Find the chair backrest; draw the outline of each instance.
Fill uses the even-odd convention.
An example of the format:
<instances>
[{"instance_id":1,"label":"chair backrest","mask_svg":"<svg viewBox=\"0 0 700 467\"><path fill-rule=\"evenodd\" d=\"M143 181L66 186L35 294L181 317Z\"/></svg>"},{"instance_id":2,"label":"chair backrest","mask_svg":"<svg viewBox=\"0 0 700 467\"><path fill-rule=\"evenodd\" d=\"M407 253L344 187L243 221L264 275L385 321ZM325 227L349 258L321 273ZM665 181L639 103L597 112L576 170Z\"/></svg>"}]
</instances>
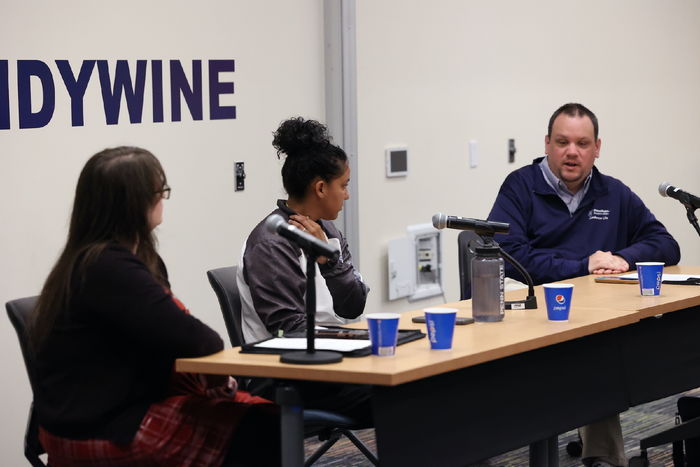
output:
<instances>
[{"instance_id":1,"label":"chair backrest","mask_svg":"<svg viewBox=\"0 0 700 467\"><path fill-rule=\"evenodd\" d=\"M474 245L481 239L475 232L468 230L464 230L458 236L458 258L460 281L460 300L471 299L471 261L474 255Z\"/></svg>"},{"instance_id":2,"label":"chair backrest","mask_svg":"<svg viewBox=\"0 0 700 467\"><path fill-rule=\"evenodd\" d=\"M34 296L25 298L13 300L6 303L6 308L8 316L17 334L27 373L33 393L35 393L36 381L33 356L29 344L27 332L27 327L30 315L35 307L38 297ZM40 443L38 436L38 423L32 404L30 407L24 442L24 450L25 456L29 461L32 466L36 467L45 465L38 456L45 452Z\"/></svg>"},{"instance_id":3,"label":"chair backrest","mask_svg":"<svg viewBox=\"0 0 700 467\"><path fill-rule=\"evenodd\" d=\"M8 316L17 334L25 365L32 389L33 391L35 387L34 364L32 355L29 347L29 343L27 333L27 325L31 314L36 304L38 297L34 296L13 300L6 303L6 308Z\"/></svg>"},{"instance_id":4,"label":"chair backrest","mask_svg":"<svg viewBox=\"0 0 700 467\"><path fill-rule=\"evenodd\" d=\"M232 346L241 346L244 342L242 333L241 316L242 307L239 293L236 281L237 266L230 266L207 271L207 276L212 287L218 299Z\"/></svg>"}]
</instances>

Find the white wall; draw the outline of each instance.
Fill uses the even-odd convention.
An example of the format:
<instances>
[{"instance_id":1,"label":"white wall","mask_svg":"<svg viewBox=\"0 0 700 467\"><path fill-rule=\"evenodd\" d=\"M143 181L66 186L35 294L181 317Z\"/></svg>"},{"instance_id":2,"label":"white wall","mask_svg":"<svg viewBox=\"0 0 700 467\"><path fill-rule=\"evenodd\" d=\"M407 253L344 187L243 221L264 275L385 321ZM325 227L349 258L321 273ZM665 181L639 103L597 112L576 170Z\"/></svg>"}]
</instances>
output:
<instances>
[{"instance_id":1,"label":"white wall","mask_svg":"<svg viewBox=\"0 0 700 467\"><path fill-rule=\"evenodd\" d=\"M485 218L504 175L541 154L547 120L554 108L567 101L581 101L599 115L603 147L598 167L630 184L682 244L684 264L700 264L700 244L679 203L656 195L656 186L665 179L698 194L700 163L693 137L700 125L700 60L699 5L692 1L476 1L361 0L357 2L359 174L360 225L362 273L372 288L367 310L407 310L437 302L435 298L414 303L386 301L386 243L404 234L406 225L429 222L434 212ZM42 129L0 131L0 261L0 302L37 293L63 242L75 181L85 159L103 147L135 143L151 150L163 161L173 192L160 233L162 255L168 264L175 292L201 318L224 334L218 306L203 274L206 269L235 263L241 241L282 192L270 134L281 120L295 114L323 119L323 29L321 0L293 1L123 2L108 4L74 0L60 2L4 3L0 20L0 60L9 59L12 78L16 59L37 59L49 62L57 84L57 108L51 124ZM70 127L68 101L53 60L135 59L236 59L235 92L225 103L237 106L237 120L192 122L185 110L182 123L151 123L148 103L142 125L105 126L96 75L87 90L84 127ZM0 395L0 464L22 465L21 441L30 394L15 336L6 319L0 319L0 368L5 380ZM406 180L384 178L384 147L394 144L407 144L411 152L411 174ZM456 232L445 231L446 299L458 299ZM246 161L247 189L242 194L233 192L232 161ZM467 168L467 140L479 140L482 162L476 170ZM508 138L515 138L518 151L515 165L506 163ZM16 84L10 79L11 102L16 102Z\"/></svg>"},{"instance_id":2,"label":"white wall","mask_svg":"<svg viewBox=\"0 0 700 467\"><path fill-rule=\"evenodd\" d=\"M603 145L597 166L605 173L621 178L637 193L677 239L682 247L682 263L700 264L700 239L686 220L684 208L674 200L660 198L656 189L664 179L695 193L700 192L700 153L694 137L700 127L700 62L698 58L700 5L693 1L575 1L543 0L532 2L509 0L489 2L449 0L428 3L416 0L358 1L357 23L360 238L363 275L373 287L367 310L406 311L442 301L440 297L409 303L405 300L387 301L386 254L387 241L405 235L405 226L429 222L435 212L479 218L487 217L503 178L511 171L542 155L547 123L552 112L564 102L583 102L599 116ZM443 231L446 300L458 300L457 231ZM384 174L384 148L401 144L410 147L409 178L387 179ZM468 168L468 140L477 139L480 149L480 166ZM516 163L507 164L507 138L516 138Z\"/></svg>"},{"instance_id":3,"label":"white wall","mask_svg":"<svg viewBox=\"0 0 700 467\"><path fill-rule=\"evenodd\" d=\"M100 149L123 144L138 145L153 151L163 164L174 193L165 206L165 223L158 229L162 254L169 268L174 291L194 313L225 336L225 329L215 297L205 277L205 270L237 263L241 243L255 224L274 207L275 200L283 195L279 172L281 167L271 145L272 133L281 120L297 114L323 119L323 12L320 0L262 2L261 1L153 2L132 1L112 3L84 1L42 2L4 2L0 19L1 59L10 60L10 96L13 130L0 130L0 213L4 228L0 229L0 302L37 293L64 241L76 178L86 159ZM170 123L168 87L165 91L165 123L152 123L150 97L146 97L143 124L129 124L123 102L120 125L106 126L96 69L87 90L84 127L70 127L70 102L55 65L55 59L68 59L75 70L86 59L144 59L181 60L186 71L194 59L235 59L236 72L221 75L221 81L235 81L235 94L222 97L222 105L237 105L237 120L208 121L208 99L204 104L204 120L194 122L184 106L182 123ZM23 465L22 442L30 394L15 334L6 318L0 319L0 368L4 379L0 399L0 465ZM41 59L49 64L56 83L56 110L52 120L45 128L17 130L16 59ZM246 161L246 191L234 193L233 160ZM150 67L146 88L149 95Z\"/></svg>"}]
</instances>

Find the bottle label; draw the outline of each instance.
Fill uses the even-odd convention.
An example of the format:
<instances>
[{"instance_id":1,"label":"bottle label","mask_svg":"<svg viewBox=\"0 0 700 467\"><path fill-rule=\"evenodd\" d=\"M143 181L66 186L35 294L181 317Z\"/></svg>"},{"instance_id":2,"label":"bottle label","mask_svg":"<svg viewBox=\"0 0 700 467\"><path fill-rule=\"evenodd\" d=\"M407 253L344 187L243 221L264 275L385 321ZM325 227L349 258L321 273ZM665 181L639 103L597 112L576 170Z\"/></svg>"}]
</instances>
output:
<instances>
[{"instance_id":1,"label":"bottle label","mask_svg":"<svg viewBox=\"0 0 700 467\"><path fill-rule=\"evenodd\" d=\"M500 314L504 315L505 302L504 297L504 280L505 276L504 269L504 264L502 260L499 265L499 300L500 300L499 304Z\"/></svg>"}]
</instances>

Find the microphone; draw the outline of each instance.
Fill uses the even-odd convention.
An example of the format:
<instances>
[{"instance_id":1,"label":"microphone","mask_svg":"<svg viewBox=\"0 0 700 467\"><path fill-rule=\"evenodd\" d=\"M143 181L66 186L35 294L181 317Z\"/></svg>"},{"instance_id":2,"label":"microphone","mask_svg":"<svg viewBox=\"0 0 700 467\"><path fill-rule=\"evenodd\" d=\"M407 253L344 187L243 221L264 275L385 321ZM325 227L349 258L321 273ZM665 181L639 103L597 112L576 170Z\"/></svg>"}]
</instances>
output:
<instances>
[{"instance_id":1,"label":"microphone","mask_svg":"<svg viewBox=\"0 0 700 467\"><path fill-rule=\"evenodd\" d=\"M452 216L448 216L442 213L437 213L432 218L433 226L438 229L448 228L462 230L471 230L479 234L492 235L498 233L508 234L509 230L509 223L496 222Z\"/></svg>"},{"instance_id":2,"label":"microphone","mask_svg":"<svg viewBox=\"0 0 700 467\"><path fill-rule=\"evenodd\" d=\"M658 189L661 196L674 198L679 201L688 208L696 209L700 208L700 198L671 185L669 182L664 182L660 184Z\"/></svg>"},{"instance_id":3,"label":"microphone","mask_svg":"<svg viewBox=\"0 0 700 467\"><path fill-rule=\"evenodd\" d=\"M471 230L480 235L484 243L490 246L495 246L503 257L514 266L517 271L524 277L528 285L528 296L523 300L509 301L505 302L505 309L512 310L533 309L537 309L537 302L534 291L534 283L525 269L510 255L506 252L493 240L492 236L497 233L508 234L510 225L507 223L497 222L452 216L448 216L442 213L437 213L432 218L433 226L438 229L448 228L462 230Z\"/></svg>"},{"instance_id":4,"label":"microphone","mask_svg":"<svg viewBox=\"0 0 700 467\"><path fill-rule=\"evenodd\" d=\"M266 227L270 232L278 234L294 242L308 254L312 254L316 256L323 256L335 261L341 252L329 244L287 222L283 217L277 214L273 214L265 220Z\"/></svg>"}]
</instances>

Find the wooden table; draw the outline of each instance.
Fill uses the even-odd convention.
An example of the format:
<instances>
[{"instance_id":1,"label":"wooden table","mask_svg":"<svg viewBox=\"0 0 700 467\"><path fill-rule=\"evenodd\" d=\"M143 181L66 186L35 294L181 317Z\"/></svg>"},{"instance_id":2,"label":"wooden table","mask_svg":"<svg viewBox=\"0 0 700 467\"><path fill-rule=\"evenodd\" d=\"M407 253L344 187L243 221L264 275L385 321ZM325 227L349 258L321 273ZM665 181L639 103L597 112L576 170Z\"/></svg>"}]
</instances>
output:
<instances>
[{"instance_id":1,"label":"wooden table","mask_svg":"<svg viewBox=\"0 0 700 467\"><path fill-rule=\"evenodd\" d=\"M681 309L700 305L700 296L697 286L683 286L671 284L662 284L659 296L641 296L638 284L621 284L595 283L595 276L589 275L565 281L574 284L574 302L583 306L599 308L612 308L620 310L627 310L639 312L637 315L640 319ZM700 275L700 267L692 266L672 266L663 269L666 274L685 274Z\"/></svg>"},{"instance_id":2,"label":"wooden table","mask_svg":"<svg viewBox=\"0 0 700 467\"><path fill-rule=\"evenodd\" d=\"M570 280L575 286L569 323L547 322L542 288L537 287L539 309L507 311L503 322L456 326L453 349L444 351L431 351L426 338L400 346L395 357L346 358L340 363L315 366L281 364L277 355L240 354L236 348L198 359L178 359L176 366L177 371L365 384L373 385L373 403L377 444L382 465L462 465L551 437L579 426L625 410L631 405L660 394L669 395L700 385L700 369L687 377L672 377L672 384L658 384L651 389L640 383L643 378L630 361L653 350L660 356L652 367L661 371L666 358L677 358L678 353L646 341L662 334L664 343L674 339L675 333L686 329L683 337L691 348L699 347L689 329L700 329L700 314L691 309L700 305L700 287L663 285L660 297L640 297L638 286L595 283L590 275ZM285 462L296 466L303 461L303 450L299 446ZM443 305L460 309L459 315L470 316L470 301ZM548 453L534 463L556 465L551 440ZM421 311L402 314L401 328L425 327L411 323L410 318ZM674 313L679 319L657 319L652 316L690 308L685 313ZM675 267L665 271L676 273L697 273L700 268ZM290 426L302 426L298 412ZM525 292L517 291L507 294L510 300ZM294 411L285 411L287 417L294 417ZM685 359L684 364L698 364Z\"/></svg>"}]
</instances>

